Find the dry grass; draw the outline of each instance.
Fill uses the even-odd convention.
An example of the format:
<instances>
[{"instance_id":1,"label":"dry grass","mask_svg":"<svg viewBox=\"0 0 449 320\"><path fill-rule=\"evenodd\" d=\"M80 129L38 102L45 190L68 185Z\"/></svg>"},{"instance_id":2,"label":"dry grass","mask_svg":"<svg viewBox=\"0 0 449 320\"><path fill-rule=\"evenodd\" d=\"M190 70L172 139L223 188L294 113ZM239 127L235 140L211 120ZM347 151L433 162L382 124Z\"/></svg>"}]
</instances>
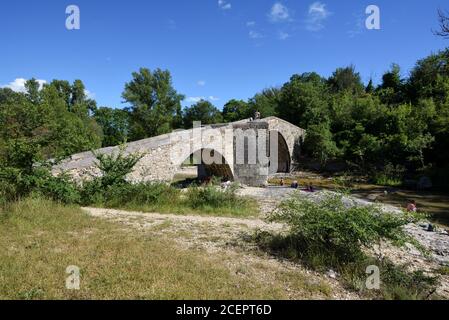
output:
<instances>
[{"instance_id":1,"label":"dry grass","mask_svg":"<svg viewBox=\"0 0 449 320\"><path fill-rule=\"evenodd\" d=\"M297 291L305 290L309 295L313 287L298 274L293 272L287 277L282 273L276 282L266 283L252 274L242 278L234 273L222 263L222 257L211 256L201 251L180 249L174 242L151 234L127 228L120 224L94 218L89 216L77 207L65 207L42 199L27 199L10 206L0 214L0 299L280 299L289 298L289 293L285 290L286 282ZM66 276L65 269L70 265L77 265L81 271L81 287L78 292L65 289ZM315 290L323 290L321 284Z\"/></svg>"}]
</instances>

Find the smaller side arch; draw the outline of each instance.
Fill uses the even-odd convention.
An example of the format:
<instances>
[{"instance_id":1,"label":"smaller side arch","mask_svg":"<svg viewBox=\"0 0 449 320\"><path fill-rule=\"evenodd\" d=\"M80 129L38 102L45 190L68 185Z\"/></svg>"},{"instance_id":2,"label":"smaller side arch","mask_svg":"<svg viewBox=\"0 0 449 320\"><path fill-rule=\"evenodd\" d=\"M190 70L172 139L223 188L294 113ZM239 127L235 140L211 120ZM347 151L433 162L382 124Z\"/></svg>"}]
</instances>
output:
<instances>
[{"instance_id":1,"label":"smaller side arch","mask_svg":"<svg viewBox=\"0 0 449 320\"><path fill-rule=\"evenodd\" d=\"M289 147L284 136L283 137L282 133L276 130L270 130L270 136L273 135L277 136L277 157L275 157L277 164L271 172L270 170L270 174L283 173L290 173L291 167L292 158L289 149Z\"/></svg>"},{"instance_id":2,"label":"smaller side arch","mask_svg":"<svg viewBox=\"0 0 449 320\"><path fill-rule=\"evenodd\" d=\"M204 180L214 176L215 177L220 177L224 180L234 181L234 175L230 164L221 153L213 149L202 148L192 153L181 163L177 165L177 169L173 177L172 181L180 171L188 171L184 168L191 168L196 167L197 179ZM214 161L211 163L210 159L219 159L219 161ZM192 175L193 171L189 170Z\"/></svg>"}]
</instances>

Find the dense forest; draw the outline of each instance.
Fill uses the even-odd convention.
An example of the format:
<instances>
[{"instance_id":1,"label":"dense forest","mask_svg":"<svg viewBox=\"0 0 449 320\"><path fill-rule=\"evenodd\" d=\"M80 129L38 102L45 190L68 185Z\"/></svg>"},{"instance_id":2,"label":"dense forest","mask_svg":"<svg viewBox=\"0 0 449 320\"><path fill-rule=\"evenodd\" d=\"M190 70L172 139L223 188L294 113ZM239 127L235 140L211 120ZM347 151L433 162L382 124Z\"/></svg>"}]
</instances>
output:
<instances>
[{"instance_id":1,"label":"dense forest","mask_svg":"<svg viewBox=\"0 0 449 320\"><path fill-rule=\"evenodd\" d=\"M257 110L263 117L277 116L307 130L307 137L303 144L303 154L324 164L331 160L343 161L351 171L367 174L387 169L390 175L403 178L404 174L424 174L432 176L438 186L449 180L449 55L448 48L418 61L407 77L403 77L399 65L394 64L382 77L382 81L377 85L363 83L354 66L339 68L327 79L314 72L295 74L283 86L265 89L247 101L231 100L224 105L222 111L208 101L201 101L182 110L181 104L185 97L172 86L172 78L169 71L157 69L153 71L143 68L132 74L132 78L124 87L122 98L129 107L122 109L106 107L98 107L95 101L87 97L83 81L77 80L73 83L61 80L55 80L41 87L33 78L26 83L26 93L19 93L7 88L0 89L0 177L22 176L32 171L34 164L46 159L59 159L74 153L146 138L166 133L179 128L190 128L194 120L207 124L234 121L252 117Z\"/></svg>"}]
</instances>

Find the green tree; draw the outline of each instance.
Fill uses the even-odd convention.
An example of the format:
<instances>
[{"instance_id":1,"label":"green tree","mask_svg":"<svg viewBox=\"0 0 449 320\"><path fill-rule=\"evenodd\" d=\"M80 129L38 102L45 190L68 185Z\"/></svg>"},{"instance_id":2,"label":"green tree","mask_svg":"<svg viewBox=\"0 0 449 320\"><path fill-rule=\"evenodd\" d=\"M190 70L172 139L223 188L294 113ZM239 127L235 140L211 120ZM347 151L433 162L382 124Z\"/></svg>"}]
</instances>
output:
<instances>
[{"instance_id":1,"label":"green tree","mask_svg":"<svg viewBox=\"0 0 449 320\"><path fill-rule=\"evenodd\" d=\"M48 85L54 88L58 93L59 97L64 101L70 112L71 110L71 105L72 87L69 81L63 80L54 80Z\"/></svg>"},{"instance_id":2,"label":"green tree","mask_svg":"<svg viewBox=\"0 0 449 320\"><path fill-rule=\"evenodd\" d=\"M361 80L360 74L355 71L355 66L352 65L345 68L338 68L328 80L328 84L333 92L337 92L348 91L354 94L359 94L364 92L364 86Z\"/></svg>"},{"instance_id":3,"label":"green tree","mask_svg":"<svg viewBox=\"0 0 449 320\"><path fill-rule=\"evenodd\" d=\"M428 98L433 98L437 102L445 102L449 96L447 79L449 78L449 49L445 49L445 50L438 52L418 61L416 65L411 72L410 78L407 80L408 93L411 100L416 103L419 99Z\"/></svg>"},{"instance_id":4,"label":"green tree","mask_svg":"<svg viewBox=\"0 0 449 320\"><path fill-rule=\"evenodd\" d=\"M181 112L181 101L185 98L177 93L172 84L172 79L169 71L165 70L157 69L153 72L145 68L141 68L139 71L132 74L133 79L128 83L125 84L125 88L122 96L125 101L132 106L128 109L130 116L130 140L136 140L151 137L170 132L179 121L179 115Z\"/></svg>"},{"instance_id":5,"label":"green tree","mask_svg":"<svg viewBox=\"0 0 449 320\"><path fill-rule=\"evenodd\" d=\"M59 94L58 90L53 86L49 86L45 86L41 92L42 102L38 107L42 112L42 119L45 123L43 132L46 132L49 141L45 145L44 152L47 157L64 157L79 152L97 148L101 146L102 134L101 128L92 117L91 118L85 109L82 113L74 111L83 109L82 104L78 104L76 108L71 112L63 98Z\"/></svg>"},{"instance_id":6,"label":"green tree","mask_svg":"<svg viewBox=\"0 0 449 320\"><path fill-rule=\"evenodd\" d=\"M320 161L323 166L330 160L338 156L340 152L336 145L328 123L322 122L324 123L311 125L308 129L304 142L305 152L309 155Z\"/></svg>"},{"instance_id":7,"label":"green tree","mask_svg":"<svg viewBox=\"0 0 449 320\"><path fill-rule=\"evenodd\" d=\"M205 100L201 100L195 104L190 107L185 108L183 113L184 125L185 128L192 128L194 121L201 121L201 123L206 125L211 124L219 123L223 122L223 118L221 112L210 102Z\"/></svg>"},{"instance_id":8,"label":"green tree","mask_svg":"<svg viewBox=\"0 0 449 320\"><path fill-rule=\"evenodd\" d=\"M228 123L250 118L254 116L253 112L248 103L242 100L237 100L233 99L229 101L224 105L222 115L223 113L223 118L224 122Z\"/></svg>"},{"instance_id":9,"label":"green tree","mask_svg":"<svg viewBox=\"0 0 449 320\"><path fill-rule=\"evenodd\" d=\"M374 93L375 89L372 78L370 78L369 82L365 89L365 92L369 94L370 94Z\"/></svg>"},{"instance_id":10,"label":"green tree","mask_svg":"<svg viewBox=\"0 0 449 320\"><path fill-rule=\"evenodd\" d=\"M101 107L96 110L94 117L97 123L101 126L103 135L102 147L116 146L128 140L129 126L129 115L126 110L109 108L107 107Z\"/></svg>"},{"instance_id":11,"label":"green tree","mask_svg":"<svg viewBox=\"0 0 449 320\"><path fill-rule=\"evenodd\" d=\"M281 90L277 88L268 88L259 93L257 93L254 97L250 99L248 104L249 108L248 112L245 118L254 117L256 111L260 112L262 118L264 118L277 115L277 112L281 98Z\"/></svg>"},{"instance_id":12,"label":"green tree","mask_svg":"<svg viewBox=\"0 0 449 320\"><path fill-rule=\"evenodd\" d=\"M404 82L400 75L401 71L399 65L393 64L390 70L385 73L382 78L382 83L379 88L378 95L383 103L390 105L397 104L404 102L405 97L404 94Z\"/></svg>"},{"instance_id":13,"label":"green tree","mask_svg":"<svg viewBox=\"0 0 449 320\"><path fill-rule=\"evenodd\" d=\"M31 102L35 104L39 103L40 101L40 95L39 91L40 89L40 85L38 81L36 79L32 78L25 83L26 95Z\"/></svg>"},{"instance_id":14,"label":"green tree","mask_svg":"<svg viewBox=\"0 0 449 320\"><path fill-rule=\"evenodd\" d=\"M312 124L318 124L324 121L328 121L329 110L327 86L325 80L315 73L305 73L301 75L295 75L282 87L280 101L278 107L277 114L282 118L294 124L306 129Z\"/></svg>"}]
</instances>

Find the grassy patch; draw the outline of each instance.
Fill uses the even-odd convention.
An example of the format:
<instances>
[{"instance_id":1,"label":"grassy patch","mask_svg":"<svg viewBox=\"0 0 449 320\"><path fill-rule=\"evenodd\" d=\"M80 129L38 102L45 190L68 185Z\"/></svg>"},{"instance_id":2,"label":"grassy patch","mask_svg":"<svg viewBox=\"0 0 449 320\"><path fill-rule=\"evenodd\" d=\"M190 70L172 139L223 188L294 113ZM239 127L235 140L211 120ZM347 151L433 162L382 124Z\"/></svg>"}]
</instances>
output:
<instances>
[{"instance_id":1,"label":"grassy patch","mask_svg":"<svg viewBox=\"0 0 449 320\"><path fill-rule=\"evenodd\" d=\"M102 207L137 211L182 214L188 214L222 216L241 217L256 216L259 212L256 202L249 198L238 196L234 189L223 190L218 187L212 186L200 187L194 186L184 190L178 189L169 185L161 183L141 183L137 184L125 183L109 186L104 190L85 185L83 195L83 205L88 206Z\"/></svg>"},{"instance_id":2,"label":"grassy patch","mask_svg":"<svg viewBox=\"0 0 449 320\"><path fill-rule=\"evenodd\" d=\"M336 270L340 274L341 278L348 287L374 298L397 299L425 299L429 297L437 280L426 276L422 272L408 273L405 267L397 266L386 260L377 260L366 255L363 249L371 246L382 239L387 239L395 243L400 244L408 240L401 227L411 221L412 217L384 213L376 206L349 206L344 203L340 195L329 195L317 203L296 194L280 205L279 209L268 220L286 223L291 228L287 234L273 234L266 232L259 232L256 236L256 240L260 247L270 252L293 260L300 261L312 269L324 272L330 269ZM367 290L365 283L367 278L366 269L371 265L379 267L382 285L380 290Z\"/></svg>"},{"instance_id":3,"label":"grassy patch","mask_svg":"<svg viewBox=\"0 0 449 320\"><path fill-rule=\"evenodd\" d=\"M445 266L441 267L441 268L437 270L437 273L444 276L449 276L449 268L448 266Z\"/></svg>"},{"instance_id":4,"label":"grassy patch","mask_svg":"<svg viewBox=\"0 0 449 320\"><path fill-rule=\"evenodd\" d=\"M9 205L0 215L0 299L284 299L288 297L282 281L268 284L251 275L246 278L238 277L230 272L222 263L222 257L214 257L198 251L186 251L176 247L171 241L133 230L128 232L120 225L90 217L78 208L59 205L46 200L36 199L28 199ZM72 264L81 269L81 287L79 291L70 291L65 288L67 274L65 269Z\"/></svg>"}]
</instances>

